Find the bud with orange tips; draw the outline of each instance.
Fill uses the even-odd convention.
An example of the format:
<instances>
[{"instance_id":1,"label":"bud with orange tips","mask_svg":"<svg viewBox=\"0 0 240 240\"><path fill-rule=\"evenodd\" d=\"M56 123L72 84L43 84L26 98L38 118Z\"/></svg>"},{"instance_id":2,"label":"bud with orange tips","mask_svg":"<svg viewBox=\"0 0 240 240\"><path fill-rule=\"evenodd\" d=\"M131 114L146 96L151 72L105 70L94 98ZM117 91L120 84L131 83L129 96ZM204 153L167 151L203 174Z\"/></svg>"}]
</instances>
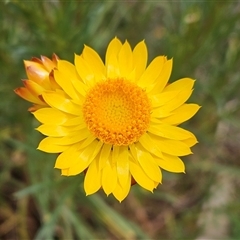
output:
<instances>
[{"instance_id":1,"label":"bud with orange tips","mask_svg":"<svg viewBox=\"0 0 240 240\"><path fill-rule=\"evenodd\" d=\"M57 69L58 56L54 53L51 60L45 56L41 56L41 59L35 57L30 60L25 60L24 63L28 79L23 81L24 87L20 87L15 89L15 93L24 99L35 104L29 108L29 111L35 111L40 108L48 105L41 96L43 91L48 90L54 90L60 87L56 82L53 76L53 69Z\"/></svg>"}]
</instances>

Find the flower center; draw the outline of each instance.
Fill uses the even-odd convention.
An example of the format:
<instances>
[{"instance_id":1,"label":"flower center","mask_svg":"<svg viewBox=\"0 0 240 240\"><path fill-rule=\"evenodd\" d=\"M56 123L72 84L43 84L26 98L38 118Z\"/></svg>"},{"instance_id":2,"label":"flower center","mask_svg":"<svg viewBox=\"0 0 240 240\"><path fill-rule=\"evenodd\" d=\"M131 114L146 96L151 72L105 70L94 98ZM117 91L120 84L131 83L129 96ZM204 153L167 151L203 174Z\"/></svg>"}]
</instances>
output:
<instances>
[{"instance_id":1,"label":"flower center","mask_svg":"<svg viewBox=\"0 0 240 240\"><path fill-rule=\"evenodd\" d=\"M151 107L150 102L144 90L135 84L123 79L116 79L112 80L108 80L100 82L93 86L87 94L83 107L83 113L86 124L93 135L104 143L120 146L126 146L137 141L146 131L149 125Z\"/></svg>"}]
</instances>

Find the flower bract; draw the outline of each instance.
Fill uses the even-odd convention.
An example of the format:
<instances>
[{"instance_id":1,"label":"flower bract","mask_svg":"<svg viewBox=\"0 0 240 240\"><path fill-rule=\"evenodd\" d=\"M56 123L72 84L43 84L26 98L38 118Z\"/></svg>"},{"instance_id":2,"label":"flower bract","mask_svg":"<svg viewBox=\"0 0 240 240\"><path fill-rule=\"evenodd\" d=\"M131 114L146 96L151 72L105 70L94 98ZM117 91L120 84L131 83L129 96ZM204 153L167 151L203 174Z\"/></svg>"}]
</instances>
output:
<instances>
[{"instance_id":1,"label":"flower bract","mask_svg":"<svg viewBox=\"0 0 240 240\"><path fill-rule=\"evenodd\" d=\"M37 58L32 58L32 60L28 60L24 61L26 71L28 78L27 80L23 80L24 87L20 87L15 89L15 93L26 100L35 104L29 108L29 111L34 111L42 107L48 106L44 100L41 96L43 91L48 90L54 90L61 87L55 82L53 75L53 69L57 67L58 56L53 53L52 60L44 56L41 56L41 59Z\"/></svg>"},{"instance_id":2,"label":"flower bract","mask_svg":"<svg viewBox=\"0 0 240 240\"><path fill-rule=\"evenodd\" d=\"M186 103L193 91L194 80L187 78L180 79L172 83L168 83L172 68L172 60L164 56L159 56L153 59L147 67L148 55L147 48L144 41L139 42L133 49L126 40L123 44L118 38L114 38L109 44L107 49L104 63L96 51L86 45L82 53L75 56L74 64L64 60L55 61L53 65L44 72L49 80L49 73L53 71L52 81L46 81L46 85L41 85L39 71L34 71L27 70L31 84L38 84L42 89L28 87L23 91L31 93L36 101L25 97L25 99L41 106L39 109L35 108L33 114L41 124L37 130L46 136L40 143L38 149L50 153L59 153L54 167L60 169L63 176L71 176L85 172L84 187L87 195L93 194L101 188L107 195L112 194L121 202L129 193L133 180L143 188L152 192L162 181L162 170L176 173L185 172L184 162L179 158L193 153L190 148L197 143L196 137L190 132L178 126L192 117L200 108L197 104ZM36 62L38 70L45 64ZM19 96L24 97L22 92Z\"/></svg>"}]
</instances>

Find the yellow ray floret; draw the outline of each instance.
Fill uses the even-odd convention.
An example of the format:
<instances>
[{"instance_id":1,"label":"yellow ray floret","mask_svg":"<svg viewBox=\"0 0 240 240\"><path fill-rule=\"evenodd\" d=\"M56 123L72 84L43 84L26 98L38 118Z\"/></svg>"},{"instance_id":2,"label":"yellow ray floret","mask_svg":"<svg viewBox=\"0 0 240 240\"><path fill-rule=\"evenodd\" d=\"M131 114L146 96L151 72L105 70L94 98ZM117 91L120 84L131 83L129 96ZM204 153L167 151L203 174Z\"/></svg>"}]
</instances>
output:
<instances>
[{"instance_id":1,"label":"yellow ray floret","mask_svg":"<svg viewBox=\"0 0 240 240\"><path fill-rule=\"evenodd\" d=\"M178 126L192 117L201 108L196 104L186 103L193 91L194 79L184 78L170 84L168 82L171 73L173 60L163 56L158 56L147 66L148 51L144 41L139 42L133 50L127 40L123 43L115 37L109 44L107 49L104 64L97 52L85 45L83 51L80 55L75 55L74 65L64 60L58 60L52 72L53 85L43 87L33 85L38 83L39 78L31 77L35 82L28 85L27 92L20 95L36 104L45 106L35 110L33 114L42 125L36 129L47 137L40 142L38 149L51 153L59 153L54 167L60 169L63 176L71 176L85 172L84 188L88 196L102 189L107 195L112 194L121 202L129 193L132 183L136 183L145 189L152 192L162 181L162 169L176 173L185 172L185 167L183 162L179 157L192 154L191 147L197 143L196 137L190 132ZM51 70L53 66L50 64L47 71ZM36 96L40 93L41 97Z\"/></svg>"}]
</instances>

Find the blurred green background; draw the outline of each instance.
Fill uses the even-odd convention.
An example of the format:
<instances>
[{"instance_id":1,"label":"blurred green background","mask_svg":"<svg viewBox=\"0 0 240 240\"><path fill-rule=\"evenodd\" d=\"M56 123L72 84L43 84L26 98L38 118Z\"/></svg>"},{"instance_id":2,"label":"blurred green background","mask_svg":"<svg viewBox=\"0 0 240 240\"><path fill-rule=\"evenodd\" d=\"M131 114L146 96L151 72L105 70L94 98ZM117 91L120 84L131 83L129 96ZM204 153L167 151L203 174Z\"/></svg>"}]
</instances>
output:
<instances>
[{"instance_id":1,"label":"blurred green background","mask_svg":"<svg viewBox=\"0 0 240 240\"><path fill-rule=\"evenodd\" d=\"M70 1L57 0L47 1L1 0L0 5L0 239L60 239L117 239L240 239L240 111L240 1L188 1L184 0L172 1ZM61 177L59 171L53 168L56 156L39 152L36 148L42 136L33 129L39 125L26 109L31 105L14 94L13 89L22 85L21 80L26 77L22 59L43 55L50 57L53 52L65 59L73 61L74 53L81 53L84 43L97 50L103 58L108 42L116 35L123 41L127 38L132 47L144 38L148 47L150 60L159 55L166 55L174 60L171 82L183 77L196 78L195 91L189 102L195 102L203 106L198 114L183 126L195 133L200 143L193 148L194 155L183 158L186 165L186 174L176 174L164 172L163 184L152 194L136 186L132 187L131 193L121 204L112 197L106 197L102 192L86 197L83 191L83 176Z\"/></svg>"}]
</instances>

